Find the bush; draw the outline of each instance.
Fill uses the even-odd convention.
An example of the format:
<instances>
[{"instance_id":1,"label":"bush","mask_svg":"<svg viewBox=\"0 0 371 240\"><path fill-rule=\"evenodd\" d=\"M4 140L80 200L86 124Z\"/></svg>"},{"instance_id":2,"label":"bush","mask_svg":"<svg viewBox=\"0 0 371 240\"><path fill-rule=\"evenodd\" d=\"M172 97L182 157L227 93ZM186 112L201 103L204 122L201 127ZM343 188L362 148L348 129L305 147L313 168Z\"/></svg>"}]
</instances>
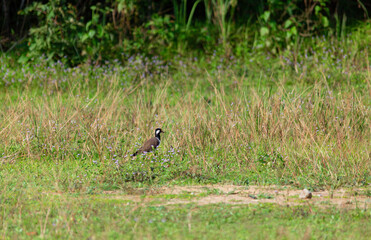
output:
<instances>
[{"instance_id":1,"label":"bush","mask_svg":"<svg viewBox=\"0 0 371 240\"><path fill-rule=\"evenodd\" d=\"M287 50L297 50L303 39L324 34L340 37L344 37L347 27L361 19L368 19L368 5L364 5L361 1L338 1L335 6L331 0L304 1L294 0L280 1L276 0L258 1L247 0L241 1L229 0L159 1L115 0L102 2L88 1L51 0L51 1L34 1L21 12L25 19L30 16L37 16L26 25L29 29L29 35L27 39L28 51L22 52L19 61L23 63L36 59L43 55L50 61L60 61L73 66L84 62L99 64L102 60L117 59L125 61L127 56L138 54L149 56L159 56L166 59L172 59L177 54L189 56L202 55L210 56L215 52L221 53L229 57L233 54L241 57L252 50L264 53L269 52L273 54ZM10 22L5 20L0 19L0 23Z\"/></svg>"}]
</instances>

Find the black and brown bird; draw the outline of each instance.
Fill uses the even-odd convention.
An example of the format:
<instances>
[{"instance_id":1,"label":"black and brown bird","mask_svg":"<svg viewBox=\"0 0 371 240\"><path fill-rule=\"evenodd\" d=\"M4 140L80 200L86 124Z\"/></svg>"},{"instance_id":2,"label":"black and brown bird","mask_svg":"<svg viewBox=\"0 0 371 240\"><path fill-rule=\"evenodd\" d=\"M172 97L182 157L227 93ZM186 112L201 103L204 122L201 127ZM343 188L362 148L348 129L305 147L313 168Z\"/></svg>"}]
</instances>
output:
<instances>
[{"instance_id":1,"label":"black and brown bird","mask_svg":"<svg viewBox=\"0 0 371 240\"><path fill-rule=\"evenodd\" d=\"M134 156L138 155L139 153L143 153L150 152L155 149L160 145L161 141L160 134L165 132L160 128L157 128L155 131L155 137L153 137L146 141L140 149L136 151L133 155Z\"/></svg>"}]
</instances>

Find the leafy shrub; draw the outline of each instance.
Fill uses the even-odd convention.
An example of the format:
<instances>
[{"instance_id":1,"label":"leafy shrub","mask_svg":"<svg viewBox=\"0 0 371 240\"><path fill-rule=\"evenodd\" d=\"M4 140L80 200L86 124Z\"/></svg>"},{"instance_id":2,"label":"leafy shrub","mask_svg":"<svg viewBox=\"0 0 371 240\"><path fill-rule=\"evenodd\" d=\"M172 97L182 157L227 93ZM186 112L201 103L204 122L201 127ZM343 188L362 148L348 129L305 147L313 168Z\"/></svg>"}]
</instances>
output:
<instances>
[{"instance_id":1,"label":"leafy shrub","mask_svg":"<svg viewBox=\"0 0 371 240\"><path fill-rule=\"evenodd\" d=\"M93 60L100 60L105 57L109 57L111 55L114 36L112 32L113 26L107 22L106 15L111 12L111 9L107 7L103 8L98 6L91 6L92 14L91 20L87 22L84 31L78 34L78 36L81 46L82 50L81 54L84 58L87 56L89 63Z\"/></svg>"},{"instance_id":2,"label":"leafy shrub","mask_svg":"<svg viewBox=\"0 0 371 240\"><path fill-rule=\"evenodd\" d=\"M257 48L266 48L275 53L280 49L287 47L290 49L295 45L299 37L307 37L319 32L321 30L329 27L329 0L309 1L304 1L304 7L301 1L290 0L286 1L269 0L267 3L267 8L259 17L259 23L260 27L259 32L260 37L256 43Z\"/></svg>"},{"instance_id":3,"label":"leafy shrub","mask_svg":"<svg viewBox=\"0 0 371 240\"><path fill-rule=\"evenodd\" d=\"M32 19L25 25L29 32L27 40L28 52L22 52L19 61L23 63L44 55L50 61L58 61L74 66L85 62L99 64L104 60L115 59L126 61L132 55L159 56L165 59L172 59L178 54L192 57L206 55L206 59L216 52L229 57L234 56L240 57L252 52L271 53L275 54L287 50L297 50L302 43L304 38L326 34L344 39L345 27L353 20L368 19L368 6L359 1L337 1L336 8L331 0L317 0L309 1L289 0L281 1L277 0L257 1L247 0L243 1L229 0L195 0L151 1L127 0L97 1L93 3L86 1L53 0L49 1L34 1L24 9L20 11L24 18L34 15L36 19ZM0 44L6 40L2 35L6 31L2 29L0 35ZM0 26L5 24L6 16L4 20L0 19ZM3 52L3 44L0 48Z\"/></svg>"},{"instance_id":4,"label":"leafy shrub","mask_svg":"<svg viewBox=\"0 0 371 240\"><path fill-rule=\"evenodd\" d=\"M60 61L66 64L76 65L87 60L90 62L93 60L101 60L103 55L107 56L110 53L112 44L113 35L110 31L112 27L106 20L106 15L112 10L107 7L91 6L91 20L85 24L83 21L84 19L77 16L77 8L71 4L66 4L66 0L52 0L45 3L35 2L21 13L24 14L36 14L38 19L38 24L30 29L30 36L28 40L29 51L18 60L22 63L38 58L44 54L47 60Z\"/></svg>"},{"instance_id":5,"label":"leafy shrub","mask_svg":"<svg viewBox=\"0 0 371 240\"><path fill-rule=\"evenodd\" d=\"M78 35L84 29L84 25L77 17L76 8L70 4L65 4L66 1L62 0L52 0L45 3L35 2L21 13L26 14L36 14L38 19L38 24L30 29L30 36L28 40L29 51L27 54L23 54L19 61L23 63L33 59L38 58L44 54L48 60L60 60L63 62L67 62L76 63L81 61L79 46ZM68 56L68 60L63 57Z\"/></svg>"}]
</instances>

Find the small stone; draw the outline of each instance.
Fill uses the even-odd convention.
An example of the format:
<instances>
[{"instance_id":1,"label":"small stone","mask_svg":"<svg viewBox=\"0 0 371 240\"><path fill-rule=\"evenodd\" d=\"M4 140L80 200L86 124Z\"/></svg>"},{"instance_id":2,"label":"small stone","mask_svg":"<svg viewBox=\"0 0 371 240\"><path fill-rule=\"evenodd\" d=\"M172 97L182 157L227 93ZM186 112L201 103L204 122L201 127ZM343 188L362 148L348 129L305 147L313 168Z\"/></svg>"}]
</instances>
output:
<instances>
[{"instance_id":1,"label":"small stone","mask_svg":"<svg viewBox=\"0 0 371 240\"><path fill-rule=\"evenodd\" d=\"M312 194L311 191L307 190L309 189L304 189L300 195L299 198L302 199L310 199L312 198Z\"/></svg>"}]
</instances>

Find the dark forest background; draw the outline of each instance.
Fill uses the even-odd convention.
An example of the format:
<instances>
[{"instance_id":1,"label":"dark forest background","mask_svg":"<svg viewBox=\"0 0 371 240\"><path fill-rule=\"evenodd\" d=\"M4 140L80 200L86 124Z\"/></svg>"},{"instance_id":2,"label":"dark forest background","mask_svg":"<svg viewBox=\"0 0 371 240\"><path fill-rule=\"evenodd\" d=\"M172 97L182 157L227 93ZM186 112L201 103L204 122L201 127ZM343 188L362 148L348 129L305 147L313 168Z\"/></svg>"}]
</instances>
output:
<instances>
[{"instance_id":1,"label":"dark forest background","mask_svg":"<svg viewBox=\"0 0 371 240\"><path fill-rule=\"evenodd\" d=\"M208 56L216 52L230 56L241 56L253 50L277 54L281 51L294 48L314 36L331 36L335 38L343 38L359 25L369 21L369 14L371 7L371 1L361 0L194 0L108 0L104 1L88 0L59 0L43 1L21 0L1 0L0 13L0 49L2 53L15 54L19 62L24 63L42 56L51 61L60 61L69 65L74 65L116 59L123 61L134 54L140 54L148 56L159 56L165 59L172 58L176 55L187 56Z\"/></svg>"}]
</instances>

